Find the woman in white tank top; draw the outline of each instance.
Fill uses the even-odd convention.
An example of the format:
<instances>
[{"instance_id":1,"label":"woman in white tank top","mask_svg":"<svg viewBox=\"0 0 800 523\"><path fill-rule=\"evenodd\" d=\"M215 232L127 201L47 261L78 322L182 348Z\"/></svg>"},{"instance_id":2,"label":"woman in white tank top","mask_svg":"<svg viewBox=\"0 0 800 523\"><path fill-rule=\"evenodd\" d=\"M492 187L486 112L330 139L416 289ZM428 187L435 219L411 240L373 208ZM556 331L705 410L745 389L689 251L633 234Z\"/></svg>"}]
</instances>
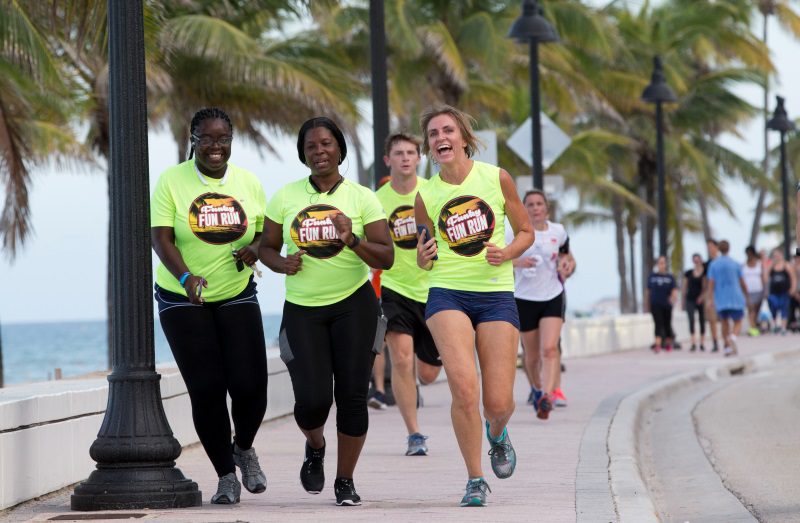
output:
<instances>
[{"instance_id":1,"label":"woman in white tank top","mask_svg":"<svg viewBox=\"0 0 800 523\"><path fill-rule=\"evenodd\" d=\"M757 253L754 246L750 245L744 250L747 257L746 261L742 266L742 275L748 295L748 315L749 325L748 334L751 336L756 336L760 334L757 321L759 312L764 298L764 289L767 276L764 264L761 257Z\"/></svg>"}]
</instances>

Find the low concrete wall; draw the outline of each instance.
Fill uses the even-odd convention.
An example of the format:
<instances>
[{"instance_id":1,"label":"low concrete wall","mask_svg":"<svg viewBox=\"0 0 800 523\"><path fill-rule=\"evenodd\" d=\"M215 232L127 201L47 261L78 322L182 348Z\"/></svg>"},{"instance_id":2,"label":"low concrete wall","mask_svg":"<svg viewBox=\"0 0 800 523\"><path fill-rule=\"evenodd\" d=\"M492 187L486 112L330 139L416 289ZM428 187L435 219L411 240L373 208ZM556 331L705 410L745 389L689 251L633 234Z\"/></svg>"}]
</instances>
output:
<instances>
[{"instance_id":1,"label":"low concrete wall","mask_svg":"<svg viewBox=\"0 0 800 523\"><path fill-rule=\"evenodd\" d=\"M567 319L562 332L562 346L564 359L605 354L648 347L654 342L654 323L650 314L631 314L627 315L587 318ZM673 326L677 339L685 345L689 335L688 324L688 319L684 311L675 310L673 314Z\"/></svg>"},{"instance_id":2,"label":"low concrete wall","mask_svg":"<svg viewBox=\"0 0 800 523\"><path fill-rule=\"evenodd\" d=\"M89 456L89 448L96 437L105 412L108 395L108 385L105 378L75 379L11 386L0 390L0 510L83 480L95 469L95 463ZM641 314L614 317L569 319L564 328L562 342L565 358L570 358L604 354L649 346L653 337L653 323L650 315ZM184 446L198 442L190 415L191 407L183 380L176 368L159 368L161 391L165 412L176 438ZM292 413L294 400L289 375L276 350L270 348L268 361L269 371L267 420ZM687 324L685 313L675 312L674 327L679 339L686 338Z\"/></svg>"},{"instance_id":3,"label":"low concrete wall","mask_svg":"<svg viewBox=\"0 0 800 523\"><path fill-rule=\"evenodd\" d=\"M104 378L74 379L19 385L0 389L0 510L83 480L95 469L95 462L89 457L89 448L95 439L102 422L108 398L108 381ZM198 442L190 414L191 408L185 385L176 367L158 368L164 409L174 434L183 447ZM292 413L294 400L289 376L285 366L278 356L276 349L270 349L268 361L269 375L267 420Z\"/></svg>"}]
</instances>

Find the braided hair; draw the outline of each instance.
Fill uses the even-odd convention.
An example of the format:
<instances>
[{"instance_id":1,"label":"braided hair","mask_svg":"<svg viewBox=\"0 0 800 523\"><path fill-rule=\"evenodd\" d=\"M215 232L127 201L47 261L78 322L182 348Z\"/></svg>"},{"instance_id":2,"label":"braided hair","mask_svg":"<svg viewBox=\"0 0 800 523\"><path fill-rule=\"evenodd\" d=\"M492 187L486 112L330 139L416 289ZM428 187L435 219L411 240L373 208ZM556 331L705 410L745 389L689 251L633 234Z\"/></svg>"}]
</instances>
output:
<instances>
[{"instance_id":1,"label":"braided hair","mask_svg":"<svg viewBox=\"0 0 800 523\"><path fill-rule=\"evenodd\" d=\"M200 110L195 113L190 123L190 151L187 159L192 159L194 152L194 142L191 137L194 136L197 128L203 121L211 119L221 119L228 123L232 135L233 131L233 126L230 118L226 112L219 108L215 107L208 107Z\"/></svg>"}]
</instances>

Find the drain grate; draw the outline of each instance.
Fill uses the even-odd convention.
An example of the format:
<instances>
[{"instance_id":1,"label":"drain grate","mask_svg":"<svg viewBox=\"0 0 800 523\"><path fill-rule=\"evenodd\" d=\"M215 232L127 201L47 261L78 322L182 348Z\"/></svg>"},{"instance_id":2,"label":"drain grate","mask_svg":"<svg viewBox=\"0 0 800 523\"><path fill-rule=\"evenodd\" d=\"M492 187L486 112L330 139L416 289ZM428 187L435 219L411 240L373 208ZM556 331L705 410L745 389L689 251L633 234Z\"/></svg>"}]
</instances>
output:
<instances>
[{"instance_id":1,"label":"drain grate","mask_svg":"<svg viewBox=\"0 0 800 523\"><path fill-rule=\"evenodd\" d=\"M48 519L48 521L74 521L97 520L112 520L133 519L137 519L145 517L146 513L93 513L89 514L73 514L56 516Z\"/></svg>"}]
</instances>

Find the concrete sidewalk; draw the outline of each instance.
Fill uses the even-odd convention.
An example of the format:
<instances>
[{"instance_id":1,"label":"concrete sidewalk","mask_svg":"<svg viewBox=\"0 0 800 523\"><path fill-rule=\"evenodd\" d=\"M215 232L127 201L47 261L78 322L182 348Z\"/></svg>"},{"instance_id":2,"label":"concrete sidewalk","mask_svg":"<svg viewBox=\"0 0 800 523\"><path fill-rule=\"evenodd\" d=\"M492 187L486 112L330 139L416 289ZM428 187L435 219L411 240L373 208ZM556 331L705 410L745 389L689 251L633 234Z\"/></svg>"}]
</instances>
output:
<instances>
[{"instance_id":1,"label":"concrete sidewalk","mask_svg":"<svg viewBox=\"0 0 800 523\"><path fill-rule=\"evenodd\" d=\"M518 467L513 477L499 481L491 472L488 456L484 456L484 473L492 489L488 507L467 509L458 506L467 478L449 419L450 392L445 382L422 388L424 405L419 414L422 431L429 436L429 457L405 457L405 430L396 408L380 411L370 410L370 431L354 481L364 502L361 507L335 507L332 486L335 469L335 417L332 411L327 428L326 489L318 496L307 495L300 485L298 476L303 454L303 439L291 416L264 424L255 444L269 481L265 494L253 495L243 491L241 504L233 506L214 506L207 504L217 485L214 472L199 444L186 449L177 462L182 472L200 485L205 505L196 509L124 511L134 517L180 522L259 521L418 521L428 519L440 521L520 521L574 522L578 518L577 507L581 507L585 521L605 521L617 518L608 515L609 500L597 486L602 484L602 473L596 474L593 481L576 480L580 471L587 471L587 460L607 464L607 458L593 451L601 441L586 442L599 415L612 417L619 399L635 390L683 372L702 369L727 361L718 353L689 353L687 349L655 355L646 349L568 361L563 383L570 406L554 410L549 421L540 421L525 403L528 391L525 376L518 371L515 392L518 407L508 427L518 455ZM0 514L0 521L31 521L99 519L100 514L69 512L70 488L21 505ZM740 357L800 347L800 337L763 336L755 339L739 338Z\"/></svg>"}]
</instances>

